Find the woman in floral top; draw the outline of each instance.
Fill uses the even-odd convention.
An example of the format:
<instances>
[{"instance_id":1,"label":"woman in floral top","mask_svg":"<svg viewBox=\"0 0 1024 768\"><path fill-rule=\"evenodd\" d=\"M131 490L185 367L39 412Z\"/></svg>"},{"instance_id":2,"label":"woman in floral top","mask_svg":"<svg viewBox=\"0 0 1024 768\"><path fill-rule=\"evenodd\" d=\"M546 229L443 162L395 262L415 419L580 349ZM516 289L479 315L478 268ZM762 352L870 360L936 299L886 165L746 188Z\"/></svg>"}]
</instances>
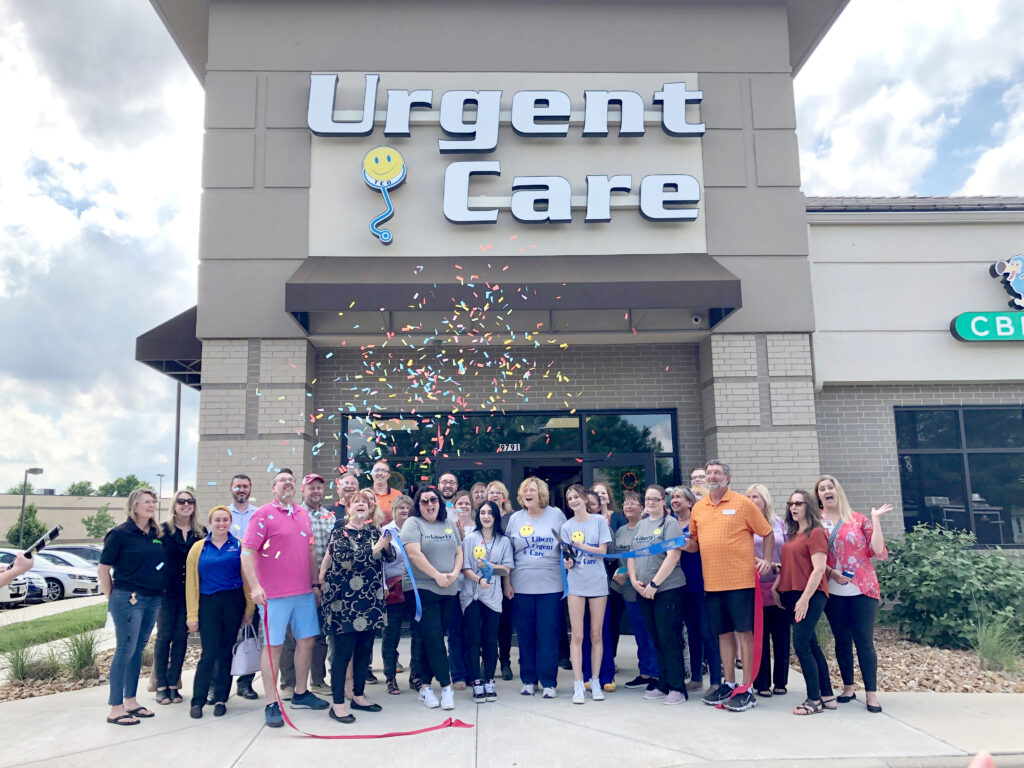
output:
<instances>
[{"instance_id":1,"label":"woman in floral top","mask_svg":"<svg viewBox=\"0 0 1024 768\"><path fill-rule=\"evenodd\" d=\"M836 701L846 704L856 698L854 690L853 645L856 645L858 660L864 684L868 712L878 713L882 711L877 699L877 658L873 641L874 625L880 598L878 579L871 558L884 559L888 557L879 517L893 509L891 503L872 509L870 519L852 510L842 487L834 477L824 474L815 485L815 495L822 512L822 523L829 535L829 547L827 565L829 600L825 611L835 639L836 655L844 686L843 692Z\"/></svg>"},{"instance_id":2,"label":"woman in floral top","mask_svg":"<svg viewBox=\"0 0 1024 768\"><path fill-rule=\"evenodd\" d=\"M365 675L371 660L375 631L386 624L384 586L382 561L389 561L395 558L389 539L383 536L372 518L375 501L365 490L354 494L348 505L345 526L337 524L332 531L320 572L323 589L322 609L325 632L334 634L334 655L331 666L331 681L333 704L329 711L330 718L343 723L351 723L356 720L345 707L345 681L349 660L353 661L353 692L351 704L353 709L371 712L381 712L381 706L366 699L364 695Z\"/></svg>"}]
</instances>

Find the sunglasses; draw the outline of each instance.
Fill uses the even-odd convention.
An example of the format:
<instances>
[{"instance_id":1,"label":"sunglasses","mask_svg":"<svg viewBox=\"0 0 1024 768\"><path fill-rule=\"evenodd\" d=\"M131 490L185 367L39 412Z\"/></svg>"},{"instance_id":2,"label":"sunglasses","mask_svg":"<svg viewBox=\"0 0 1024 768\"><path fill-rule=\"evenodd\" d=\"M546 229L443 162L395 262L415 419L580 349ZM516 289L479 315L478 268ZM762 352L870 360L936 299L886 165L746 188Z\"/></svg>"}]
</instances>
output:
<instances>
[{"instance_id":1,"label":"sunglasses","mask_svg":"<svg viewBox=\"0 0 1024 768\"><path fill-rule=\"evenodd\" d=\"M175 502L181 505L195 505L195 500L188 498L178 498Z\"/></svg>"},{"instance_id":2,"label":"sunglasses","mask_svg":"<svg viewBox=\"0 0 1024 768\"><path fill-rule=\"evenodd\" d=\"M806 506L806 502L804 501L796 501L794 502L789 502L787 503L787 507Z\"/></svg>"},{"instance_id":3,"label":"sunglasses","mask_svg":"<svg viewBox=\"0 0 1024 768\"><path fill-rule=\"evenodd\" d=\"M438 503L439 499L436 497L429 498L424 498L419 501L421 505L425 504Z\"/></svg>"}]
</instances>

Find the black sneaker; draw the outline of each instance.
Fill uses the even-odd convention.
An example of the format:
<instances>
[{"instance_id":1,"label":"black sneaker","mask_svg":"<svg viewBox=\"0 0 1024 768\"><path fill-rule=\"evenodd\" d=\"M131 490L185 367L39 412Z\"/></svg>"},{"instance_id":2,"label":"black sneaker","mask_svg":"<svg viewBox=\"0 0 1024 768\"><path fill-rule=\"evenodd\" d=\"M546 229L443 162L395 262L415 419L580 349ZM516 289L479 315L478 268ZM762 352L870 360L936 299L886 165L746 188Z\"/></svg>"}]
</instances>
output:
<instances>
[{"instance_id":1,"label":"black sneaker","mask_svg":"<svg viewBox=\"0 0 1024 768\"><path fill-rule=\"evenodd\" d=\"M637 689L646 688L651 679L642 675L638 675L637 677L625 683L624 687L627 689Z\"/></svg>"},{"instance_id":2,"label":"black sneaker","mask_svg":"<svg viewBox=\"0 0 1024 768\"><path fill-rule=\"evenodd\" d=\"M514 676L513 673L510 662L504 662L501 666L501 676L503 680L508 681L512 680Z\"/></svg>"},{"instance_id":3,"label":"black sneaker","mask_svg":"<svg viewBox=\"0 0 1024 768\"><path fill-rule=\"evenodd\" d=\"M374 675L371 668L367 668L366 673L365 680L364 678L366 684L375 684L379 683L379 679Z\"/></svg>"},{"instance_id":4,"label":"black sneaker","mask_svg":"<svg viewBox=\"0 0 1024 768\"><path fill-rule=\"evenodd\" d=\"M724 704L725 709L732 712L741 712L756 707L756 700L749 690L734 696L726 701Z\"/></svg>"},{"instance_id":5,"label":"black sneaker","mask_svg":"<svg viewBox=\"0 0 1024 768\"><path fill-rule=\"evenodd\" d=\"M722 683L717 688L709 690L702 698L703 703L710 706L716 706L728 700L732 694L733 688L726 683Z\"/></svg>"},{"instance_id":6,"label":"black sneaker","mask_svg":"<svg viewBox=\"0 0 1024 768\"><path fill-rule=\"evenodd\" d=\"M226 705L223 703L217 703L214 708L214 717L223 717L226 713Z\"/></svg>"},{"instance_id":7,"label":"black sneaker","mask_svg":"<svg viewBox=\"0 0 1024 768\"><path fill-rule=\"evenodd\" d=\"M253 690L251 686L246 687L237 687L237 695L244 699L249 700L255 700L259 698L259 695Z\"/></svg>"},{"instance_id":8,"label":"black sneaker","mask_svg":"<svg viewBox=\"0 0 1024 768\"><path fill-rule=\"evenodd\" d=\"M572 665L570 659L564 658L559 661L559 667L565 670L572 670Z\"/></svg>"},{"instance_id":9,"label":"black sneaker","mask_svg":"<svg viewBox=\"0 0 1024 768\"><path fill-rule=\"evenodd\" d=\"M483 680L475 680L472 686L473 696L474 703L485 703L487 700Z\"/></svg>"},{"instance_id":10,"label":"black sneaker","mask_svg":"<svg viewBox=\"0 0 1024 768\"><path fill-rule=\"evenodd\" d=\"M646 688L647 692L657 690L659 686L659 680L654 678L648 678L648 682Z\"/></svg>"}]
</instances>

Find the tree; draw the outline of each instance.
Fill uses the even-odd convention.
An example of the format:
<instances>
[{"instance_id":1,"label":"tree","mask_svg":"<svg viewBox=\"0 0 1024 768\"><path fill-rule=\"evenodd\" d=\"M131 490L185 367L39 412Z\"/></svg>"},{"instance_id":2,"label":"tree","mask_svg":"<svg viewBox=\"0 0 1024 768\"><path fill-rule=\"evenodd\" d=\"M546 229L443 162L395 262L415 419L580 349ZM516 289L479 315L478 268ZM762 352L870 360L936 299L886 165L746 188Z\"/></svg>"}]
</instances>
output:
<instances>
[{"instance_id":1,"label":"tree","mask_svg":"<svg viewBox=\"0 0 1024 768\"><path fill-rule=\"evenodd\" d=\"M92 496L96 494L96 491L93 487L91 481L79 481L71 484L65 492L66 495L71 496Z\"/></svg>"},{"instance_id":2,"label":"tree","mask_svg":"<svg viewBox=\"0 0 1024 768\"><path fill-rule=\"evenodd\" d=\"M100 507L94 515L83 517L81 521L86 529L87 533L91 538L98 539L102 539L108 531L115 526L116 520L109 513L110 504L108 503Z\"/></svg>"},{"instance_id":3,"label":"tree","mask_svg":"<svg viewBox=\"0 0 1024 768\"><path fill-rule=\"evenodd\" d=\"M36 517L38 512L35 504L29 503L24 510L24 518L23 533L20 519L15 521L13 525L7 530L6 538L13 548L23 549L32 544L44 534L50 528Z\"/></svg>"},{"instance_id":4,"label":"tree","mask_svg":"<svg viewBox=\"0 0 1024 768\"><path fill-rule=\"evenodd\" d=\"M96 493L97 496L107 496L126 497L135 489L146 484L137 478L133 473L126 476L118 478L111 482L105 483L99 487Z\"/></svg>"},{"instance_id":5,"label":"tree","mask_svg":"<svg viewBox=\"0 0 1024 768\"><path fill-rule=\"evenodd\" d=\"M33 485L29 482L23 482L12 487L6 492L10 494L22 495L23 493L31 495L34 491Z\"/></svg>"}]
</instances>

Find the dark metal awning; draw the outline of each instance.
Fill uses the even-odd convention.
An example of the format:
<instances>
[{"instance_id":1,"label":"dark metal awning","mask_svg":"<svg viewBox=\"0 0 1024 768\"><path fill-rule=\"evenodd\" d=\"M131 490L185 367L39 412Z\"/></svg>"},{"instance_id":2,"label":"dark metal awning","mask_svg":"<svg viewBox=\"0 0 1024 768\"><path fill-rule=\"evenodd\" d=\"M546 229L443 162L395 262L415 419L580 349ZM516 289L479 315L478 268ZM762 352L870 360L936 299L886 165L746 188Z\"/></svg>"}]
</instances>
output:
<instances>
[{"instance_id":1,"label":"dark metal awning","mask_svg":"<svg viewBox=\"0 0 1024 768\"><path fill-rule=\"evenodd\" d=\"M319 313L371 311L409 317L416 312L446 312L462 303L469 308L483 306L487 293L499 285L501 294L519 310L572 317L582 312L594 315L630 312L698 312L706 316L705 331L741 305L740 280L706 254L652 254L648 255L583 255L499 257L309 257L286 283L285 307L305 328L315 334L312 319Z\"/></svg>"},{"instance_id":2,"label":"dark metal awning","mask_svg":"<svg viewBox=\"0 0 1024 768\"><path fill-rule=\"evenodd\" d=\"M147 365L196 390L200 390L200 381L202 350L202 342L196 337L197 321L197 308L195 306L137 337L136 344L136 360Z\"/></svg>"}]
</instances>

